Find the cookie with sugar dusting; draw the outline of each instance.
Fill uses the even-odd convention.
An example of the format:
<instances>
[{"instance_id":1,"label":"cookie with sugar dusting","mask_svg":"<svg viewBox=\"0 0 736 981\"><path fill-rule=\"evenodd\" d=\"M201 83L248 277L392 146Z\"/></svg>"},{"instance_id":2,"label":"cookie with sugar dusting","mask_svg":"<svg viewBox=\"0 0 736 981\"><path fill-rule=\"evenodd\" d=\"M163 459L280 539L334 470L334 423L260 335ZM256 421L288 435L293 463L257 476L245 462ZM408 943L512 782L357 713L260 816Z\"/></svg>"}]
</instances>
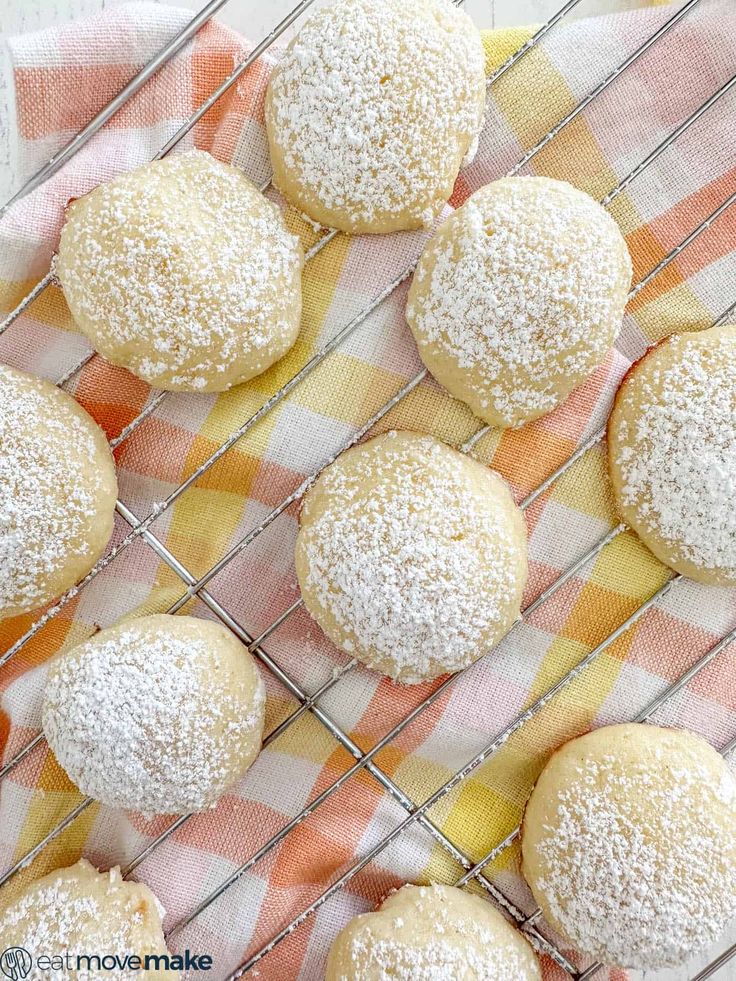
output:
<instances>
[{"instance_id":1,"label":"cookie with sugar dusting","mask_svg":"<svg viewBox=\"0 0 736 981\"><path fill-rule=\"evenodd\" d=\"M501 427L517 426L551 412L603 362L620 328L632 273L630 255L616 223L589 195L564 182L538 177L515 177L498 180L479 189L443 223L422 254L410 287L406 315L423 361L438 382L488 424Z\"/></svg>"},{"instance_id":2,"label":"cookie with sugar dusting","mask_svg":"<svg viewBox=\"0 0 736 981\"><path fill-rule=\"evenodd\" d=\"M340 933L332 945L326 967L325 981L383 981L388 978L410 978L414 981L448 981L452 979L467 981L541 981L541 971L537 958L528 942L488 901L458 888L439 884L430 886L406 885L389 896L376 911L356 916Z\"/></svg>"},{"instance_id":3,"label":"cookie with sugar dusting","mask_svg":"<svg viewBox=\"0 0 736 981\"><path fill-rule=\"evenodd\" d=\"M323 473L304 499L296 548L296 570L305 606L333 643L371 667L403 683L415 683L464 668L488 651L509 629L518 616L527 573L526 527L509 489L500 476L474 460L431 437L407 432L390 432L343 452Z\"/></svg>"},{"instance_id":4,"label":"cookie with sugar dusting","mask_svg":"<svg viewBox=\"0 0 736 981\"><path fill-rule=\"evenodd\" d=\"M264 721L265 690L254 661L243 644L222 625L190 617L161 614L133 619L102 631L89 640L57 656L51 663L45 688L42 714L44 734L59 763L82 792L106 804L151 813L184 813L209 809L246 771L260 751Z\"/></svg>"},{"instance_id":5,"label":"cookie with sugar dusting","mask_svg":"<svg viewBox=\"0 0 736 981\"><path fill-rule=\"evenodd\" d=\"M736 326L720 326L700 332L673 336L653 349L630 370L620 386L608 424L608 460L618 513L658 558L679 573L706 584L736 585L736 373Z\"/></svg>"},{"instance_id":6,"label":"cookie with sugar dusting","mask_svg":"<svg viewBox=\"0 0 736 981\"><path fill-rule=\"evenodd\" d=\"M352 233L386 232L430 225L450 196L460 167L473 156L482 124L485 101L484 55L480 36L469 17L448 0L339 0L308 19L272 74L267 93L265 115L275 184L296 207L321 224Z\"/></svg>"},{"instance_id":7,"label":"cookie with sugar dusting","mask_svg":"<svg viewBox=\"0 0 736 981\"><path fill-rule=\"evenodd\" d=\"M54 871L27 885L0 912L0 949L3 953L0 966L12 970L7 958L8 948L22 948L21 952L14 952L14 958L32 957L34 965L41 954L50 957L71 955L72 965L77 954L124 957L134 955L144 961L146 955L165 955L167 951L161 924L164 911L154 895L144 883L123 880L119 868L100 873L84 858L74 865ZM147 969L115 968L114 975L117 981L155 979L179 981L179 971L160 966L153 959ZM109 970L88 970L84 964L80 970L73 968L51 971L52 976L68 979L101 979L113 976ZM34 970L25 958L22 966L16 959L15 973L8 977L42 978L48 975L39 968Z\"/></svg>"},{"instance_id":8,"label":"cookie with sugar dusting","mask_svg":"<svg viewBox=\"0 0 736 981\"><path fill-rule=\"evenodd\" d=\"M522 827L522 871L548 921L580 951L605 963L644 971L676 966L720 936L736 908L736 777L722 757L704 740L688 731L641 724L606 726L568 742L552 756L541 774L527 804Z\"/></svg>"},{"instance_id":9,"label":"cookie with sugar dusting","mask_svg":"<svg viewBox=\"0 0 736 981\"><path fill-rule=\"evenodd\" d=\"M0 620L38 609L68 590L88 572L103 553L113 529L117 487L114 462L105 434L74 399L49 382L0 364Z\"/></svg>"},{"instance_id":10,"label":"cookie with sugar dusting","mask_svg":"<svg viewBox=\"0 0 736 981\"><path fill-rule=\"evenodd\" d=\"M150 163L104 184L69 205L61 235L56 271L77 328L108 361L125 367L151 385L166 390L222 391L260 374L283 356L295 342L300 325L302 252L297 238L289 232L276 205L266 199L239 170L221 163L205 152L191 152Z\"/></svg>"}]
</instances>

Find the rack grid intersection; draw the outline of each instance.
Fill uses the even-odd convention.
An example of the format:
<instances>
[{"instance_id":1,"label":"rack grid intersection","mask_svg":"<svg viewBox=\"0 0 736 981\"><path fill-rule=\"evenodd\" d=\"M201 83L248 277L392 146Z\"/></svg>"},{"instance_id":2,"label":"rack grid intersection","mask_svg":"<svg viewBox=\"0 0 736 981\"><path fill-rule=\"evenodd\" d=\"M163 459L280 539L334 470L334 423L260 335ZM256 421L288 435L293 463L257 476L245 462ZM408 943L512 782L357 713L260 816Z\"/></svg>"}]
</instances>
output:
<instances>
[{"instance_id":1,"label":"rack grid intersection","mask_svg":"<svg viewBox=\"0 0 736 981\"><path fill-rule=\"evenodd\" d=\"M310 712L356 761L170 930L167 938L176 936L355 775L365 769L407 814L393 830L339 876L319 897L227 977L232 981L246 973L408 828L419 823L464 870L456 884L462 886L474 879L521 928L533 944L578 981L588 981L602 966L596 962L579 971L539 928L540 909L527 914L507 898L483 871L519 837L517 827L478 861L474 861L428 817L428 812L576 678L683 578L675 574L426 800L417 804L374 762L375 757L474 665L446 679L365 753L319 705L319 699L357 665L354 659L338 670L310 696L265 650L262 644L303 605L299 598L254 639L206 587L220 573L303 494L337 454L363 437L428 375L424 369L410 379L328 459L199 578L195 577L151 531L154 522L348 337L363 321L413 273L410 265L343 327L150 514L141 520L119 499L115 510L131 530L80 582L49 609L0 658L2 667L126 548L139 536L180 579L186 590L167 612L175 613L195 597L232 630L299 704L266 738L263 745L271 744L306 712ZM213 0L61 151L25 185L0 213L62 166L159 67L167 62L227 0ZM701 0L686 0L657 30L597 85L512 167L510 174L518 173L631 66L699 4ZM251 52L162 147L156 160L170 152L261 54L310 6L313 0L303 0ZM606 208L736 84L734 75L673 130L601 200ZM644 723L736 640L734 627L642 710L633 721ZM629 294L629 302L736 203L736 190L637 282ZM512 631L627 529L620 523L593 545L527 606ZM581 2L570 0L488 78L489 87L509 71ZM0 877L0 887L33 859L94 802L84 797L49 833ZM604 429L589 436L564 463L521 502L522 509L528 508L580 459L604 439ZM129 875L191 818L183 814L127 864L122 873ZM56 285L53 261L48 272L0 325L1 335L49 285ZM110 442L113 449L123 443L161 404L169 393L155 392L139 414ZM41 732L0 768L0 781L45 742ZM693 981L705 981L736 954L735 944L702 970ZM305 257L309 261L339 233L326 229ZM91 352L56 382L67 384L95 355ZM469 453L491 427L481 426L460 449ZM714 321L717 325L729 321L736 311L735 301ZM726 755L736 748L736 737L720 750Z\"/></svg>"}]
</instances>

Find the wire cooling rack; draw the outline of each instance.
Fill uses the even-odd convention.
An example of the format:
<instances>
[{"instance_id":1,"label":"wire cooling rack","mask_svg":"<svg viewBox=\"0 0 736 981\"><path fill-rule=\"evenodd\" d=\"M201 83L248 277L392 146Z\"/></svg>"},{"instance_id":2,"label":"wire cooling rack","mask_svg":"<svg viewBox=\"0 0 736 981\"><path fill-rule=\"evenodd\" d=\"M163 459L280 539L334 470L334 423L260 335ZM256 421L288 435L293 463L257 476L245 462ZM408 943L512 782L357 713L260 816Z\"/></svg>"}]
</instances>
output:
<instances>
[{"instance_id":1,"label":"wire cooling rack","mask_svg":"<svg viewBox=\"0 0 736 981\"><path fill-rule=\"evenodd\" d=\"M430 796L421 802L413 800L375 763L375 757L473 667L444 680L366 752L320 706L320 699L357 665L350 660L311 695L264 649L265 641L303 605L300 598L254 638L207 589L208 584L306 492L336 452L274 508L203 575L196 578L152 532L153 523L245 435L342 344L367 317L413 273L409 266L312 356L297 373L234 431L200 466L141 521L121 499L116 502L117 512L131 531L102 558L85 578L48 610L0 657L0 668L12 659L19 651L131 543L141 538L183 583L186 589L168 611L174 614L195 597L240 638L299 704L266 738L264 745L270 745L306 712L310 712L356 761L169 930L167 940L175 937L239 879L277 847L299 825L359 773L365 770L406 813L400 822L293 919L227 977L233 980L247 973L411 826L420 824L465 871L456 884L465 885L474 879L520 927L534 945L578 981L593 977L603 965L593 962L580 971L548 937L539 909L525 911L505 895L485 874L486 867L517 839L519 827L497 843L478 861L472 862L459 845L430 819L427 812L500 748L683 579L674 575ZM227 0L213 0L65 147L18 192L13 201L37 187L67 161L130 98L160 66L166 63ZM511 175L519 172L702 1L686 0L660 27L577 103L510 170ZM607 208L736 84L736 75L719 88L629 171L600 202ZM265 50L312 4L304 0L252 51L163 146L156 158L165 156ZM643 723L684 688L736 639L736 628L723 637L643 709L633 720ZM626 529L619 523L572 564L523 610L513 632ZM632 287L629 302L668 267L736 201L735 191L694 228ZM1 887L51 843L94 802L86 797L9 869L0 876ZM570 0L487 80L491 87L537 45L582 1ZM357 442L428 375L423 369L404 385L354 433L338 452ZM586 440L565 462L520 503L525 510L605 436L602 429ZM184 814L157 836L122 870L129 875L191 818ZM140 413L110 442L113 449L126 441L169 395L155 392ZM49 271L0 325L0 335L54 280L53 261ZM40 733L0 767L0 780L10 774L44 739ZM698 974L692 981L706 981L736 953L736 943ZM88 354L56 381L61 386L73 379L94 354ZM327 230L307 254L308 262L338 233ZM461 448L469 451L491 428L482 425ZM736 300L714 322L726 323L736 311ZM736 748L736 738L721 748L724 756Z\"/></svg>"}]
</instances>

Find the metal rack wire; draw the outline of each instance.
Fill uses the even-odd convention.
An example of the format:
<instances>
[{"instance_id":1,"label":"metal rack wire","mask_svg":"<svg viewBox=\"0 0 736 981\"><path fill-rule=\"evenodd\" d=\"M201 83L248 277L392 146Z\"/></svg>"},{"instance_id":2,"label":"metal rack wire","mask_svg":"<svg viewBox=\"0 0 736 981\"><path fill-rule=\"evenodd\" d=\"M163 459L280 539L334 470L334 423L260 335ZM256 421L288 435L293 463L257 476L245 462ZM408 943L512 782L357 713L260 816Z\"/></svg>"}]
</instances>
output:
<instances>
[{"instance_id":1,"label":"metal rack wire","mask_svg":"<svg viewBox=\"0 0 736 981\"><path fill-rule=\"evenodd\" d=\"M366 770L407 814L398 825L228 977L240 978L413 824L421 825L465 871L456 884L464 885L473 879L518 923L534 945L554 959L570 976L582 981L593 976L602 966L593 963L580 972L539 927L540 910L526 913L497 888L483 870L517 839L518 827L475 862L430 819L428 812L580 675L625 632L673 589L682 577L673 576L426 800L416 803L377 765L374 759L475 664L446 679L368 750L364 752L320 705L320 699L357 665L351 660L311 694L304 690L265 649L263 645L302 605L298 598L254 639L206 586L308 490L321 471L342 451L363 437L428 375L425 369L417 373L365 422L347 442L287 496L205 573L196 578L150 530L155 521L362 324L368 316L412 274L410 266L320 348L286 384L267 400L148 515L140 520L121 499L115 509L131 530L79 583L47 611L0 657L0 666L6 664L70 601L139 536L179 578L186 589L168 612L175 613L195 597L238 636L299 704L268 736L264 745L270 745L307 711L316 718L356 761L168 931L172 939L357 774ZM78 136L29 181L20 194L32 189L62 165L145 81L162 64L227 0L214 0ZM688 0L642 44L598 84L512 167L510 173L518 173L647 51L679 23L702 0ZM736 85L735 75L674 129L601 199L606 208ZM162 147L156 158L165 156L263 52L308 8L313 0L304 0L269 34ZM636 283L629 294L629 302L718 220L736 200L735 190ZM592 546L524 609L514 631L626 529L620 523ZM633 721L644 722L710 664L736 639L734 628L643 709ZM0 878L0 887L54 840L94 802L86 797ZM487 80L492 86L547 35L581 0L570 0ZM605 437L602 429L587 439L565 462L520 503L525 510ZM153 840L123 870L127 876L191 818L183 814ZM168 393L158 392L110 444L119 447L160 406ZM0 334L54 281L53 262L48 273L0 325ZM0 768L2 780L45 741L40 733ZM736 952L735 945L697 976L705 980ZM309 261L338 233L327 230L306 256ZM56 382L65 385L95 355L89 354ZM469 452L491 427L481 426L460 449ZM715 322L724 323L736 312L734 301ZM736 747L736 739L721 749L726 754Z\"/></svg>"}]
</instances>

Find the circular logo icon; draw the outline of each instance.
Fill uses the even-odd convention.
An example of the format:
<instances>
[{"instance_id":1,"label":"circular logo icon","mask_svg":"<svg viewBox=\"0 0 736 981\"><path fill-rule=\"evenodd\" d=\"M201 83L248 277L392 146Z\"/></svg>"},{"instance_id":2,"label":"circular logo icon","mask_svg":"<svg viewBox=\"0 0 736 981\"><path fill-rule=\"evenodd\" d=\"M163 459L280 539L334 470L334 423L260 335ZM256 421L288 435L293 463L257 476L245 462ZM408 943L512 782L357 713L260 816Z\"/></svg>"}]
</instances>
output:
<instances>
[{"instance_id":1,"label":"circular logo icon","mask_svg":"<svg viewBox=\"0 0 736 981\"><path fill-rule=\"evenodd\" d=\"M5 976L13 981L21 981L27 977L31 970L33 963L32 957L28 951L21 947L13 947L5 949L0 956L0 968Z\"/></svg>"}]
</instances>

